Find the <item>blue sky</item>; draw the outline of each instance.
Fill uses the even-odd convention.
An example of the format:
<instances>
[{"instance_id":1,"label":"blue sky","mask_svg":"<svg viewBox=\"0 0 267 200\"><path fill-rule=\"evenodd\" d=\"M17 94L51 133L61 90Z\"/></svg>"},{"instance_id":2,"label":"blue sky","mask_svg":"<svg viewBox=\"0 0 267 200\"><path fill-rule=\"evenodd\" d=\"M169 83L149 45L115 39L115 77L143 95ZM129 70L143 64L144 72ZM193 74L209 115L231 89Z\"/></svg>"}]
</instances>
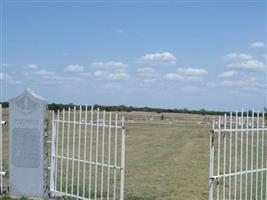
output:
<instances>
[{"instance_id":1,"label":"blue sky","mask_svg":"<svg viewBox=\"0 0 267 200\"><path fill-rule=\"evenodd\" d=\"M2 1L3 10L2 17L3 25L2 34L2 71L0 78L3 84L3 100L7 100L19 94L26 88L31 88L50 102L93 104L145 106L169 108L179 108L221 110L235 110L243 108L252 108L260 110L267 105L266 26L266 2L262 1L249 2L233 1L207 2L195 1L187 2L133 1L121 3L117 1L110 2L66 1L10 1Z\"/></svg>"}]
</instances>

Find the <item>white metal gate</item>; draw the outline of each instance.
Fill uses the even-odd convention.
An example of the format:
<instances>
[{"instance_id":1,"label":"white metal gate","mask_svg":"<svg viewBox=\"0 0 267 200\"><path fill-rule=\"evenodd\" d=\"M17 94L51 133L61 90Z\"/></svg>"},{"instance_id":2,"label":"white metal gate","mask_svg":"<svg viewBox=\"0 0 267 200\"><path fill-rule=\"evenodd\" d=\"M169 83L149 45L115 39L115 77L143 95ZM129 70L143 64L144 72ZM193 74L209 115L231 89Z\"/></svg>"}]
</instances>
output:
<instances>
[{"instance_id":1,"label":"white metal gate","mask_svg":"<svg viewBox=\"0 0 267 200\"><path fill-rule=\"evenodd\" d=\"M230 115L219 116L217 120L213 120L212 128L210 132L210 167L209 180L209 199L232 199L249 200L267 199L267 135L266 137L267 130L264 113L261 113L252 111L242 112L230 113Z\"/></svg>"},{"instance_id":2,"label":"white metal gate","mask_svg":"<svg viewBox=\"0 0 267 200\"><path fill-rule=\"evenodd\" d=\"M52 120L52 136L51 159L50 189L53 196L69 196L81 199L124 199L125 143L125 133L126 129L124 125L124 116L120 120L117 114L113 114L109 112L94 110L92 106L89 111L87 106L84 107L80 106L72 109L70 108L66 111L53 113Z\"/></svg>"},{"instance_id":3,"label":"white metal gate","mask_svg":"<svg viewBox=\"0 0 267 200\"><path fill-rule=\"evenodd\" d=\"M2 156L3 152L3 146L2 148L3 143L2 141L3 137L2 134L3 136L3 131L2 126L3 122L2 117L2 104L0 104L0 194L2 194L3 190L3 160Z\"/></svg>"}]
</instances>

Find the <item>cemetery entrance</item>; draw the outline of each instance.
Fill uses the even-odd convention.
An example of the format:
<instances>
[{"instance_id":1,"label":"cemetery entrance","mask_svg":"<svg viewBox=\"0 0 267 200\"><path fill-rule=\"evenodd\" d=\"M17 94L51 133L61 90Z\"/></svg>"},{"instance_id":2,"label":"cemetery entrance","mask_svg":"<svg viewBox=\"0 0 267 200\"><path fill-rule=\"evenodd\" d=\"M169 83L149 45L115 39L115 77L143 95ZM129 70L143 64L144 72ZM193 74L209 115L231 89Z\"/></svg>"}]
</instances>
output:
<instances>
[{"instance_id":1,"label":"cemetery entrance","mask_svg":"<svg viewBox=\"0 0 267 200\"><path fill-rule=\"evenodd\" d=\"M23 94L11 100L8 108L4 108L4 113L0 103L0 194L8 194L13 197L19 197L21 196L43 198L61 196L67 196L79 199L124 199L125 146L125 134L126 130L124 122L124 118L115 113L101 111L100 109L87 106L72 106L60 111L48 111L46 101L28 89Z\"/></svg>"}]
</instances>

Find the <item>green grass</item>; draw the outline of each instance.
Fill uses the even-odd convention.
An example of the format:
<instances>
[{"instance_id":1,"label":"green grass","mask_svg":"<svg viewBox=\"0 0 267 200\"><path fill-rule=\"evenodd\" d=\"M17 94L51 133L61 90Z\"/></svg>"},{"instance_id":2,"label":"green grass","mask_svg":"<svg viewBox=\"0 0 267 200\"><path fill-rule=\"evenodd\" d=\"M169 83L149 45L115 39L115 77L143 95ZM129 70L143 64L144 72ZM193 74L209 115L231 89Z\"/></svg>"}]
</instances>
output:
<instances>
[{"instance_id":1,"label":"green grass","mask_svg":"<svg viewBox=\"0 0 267 200\"><path fill-rule=\"evenodd\" d=\"M29 199L25 197L17 198L11 198L7 196L2 196L4 197L0 197L1 200L29 200Z\"/></svg>"},{"instance_id":2,"label":"green grass","mask_svg":"<svg viewBox=\"0 0 267 200\"><path fill-rule=\"evenodd\" d=\"M207 199L208 195L209 148L209 132L210 126L196 123L202 120L202 116L198 115L184 114L172 114L164 113L164 120L160 120L161 114L151 113L132 112L130 113L125 113L127 119L134 120L135 123L127 123L128 131L126 137L126 162L125 185L125 200L171 200L180 199L201 200ZM4 126L4 165L7 170L8 148L8 126ZM146 121L142 123L147 117L154 115L154 121ZM4 119L7 120L8 114L4 109ZM50 114L49 126L51 126L51 113ZM51 133L51 127L49 128L49 136Z\"/></svg>"}]
</instances>

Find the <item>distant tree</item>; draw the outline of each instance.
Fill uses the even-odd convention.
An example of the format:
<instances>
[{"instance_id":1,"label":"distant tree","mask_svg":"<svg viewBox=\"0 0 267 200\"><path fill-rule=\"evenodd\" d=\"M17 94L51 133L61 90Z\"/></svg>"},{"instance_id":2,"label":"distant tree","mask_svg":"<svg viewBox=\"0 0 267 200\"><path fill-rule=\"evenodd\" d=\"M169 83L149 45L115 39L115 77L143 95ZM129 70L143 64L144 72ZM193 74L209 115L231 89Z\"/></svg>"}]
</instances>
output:
<instances>
[{"instance_id":1,"label":"distant tree","mask_svg":"<svg viewBox=\"0 0 267 200\"><path fill-rule=\"evenodd\" d=\"M200 109L200 114L205 115L206 114L206 110L204 109Z\"/></svg>"},{"instance_id":2,"label":"distant tree","mask_svg":"<svg viewBox=\"0 0 267 200\"><path fill-rule=\"evenodd\" d=\"M7 102L1 102L3 108L8 108L9 107L9 103Z\"/></svg>"}]
</instances>

